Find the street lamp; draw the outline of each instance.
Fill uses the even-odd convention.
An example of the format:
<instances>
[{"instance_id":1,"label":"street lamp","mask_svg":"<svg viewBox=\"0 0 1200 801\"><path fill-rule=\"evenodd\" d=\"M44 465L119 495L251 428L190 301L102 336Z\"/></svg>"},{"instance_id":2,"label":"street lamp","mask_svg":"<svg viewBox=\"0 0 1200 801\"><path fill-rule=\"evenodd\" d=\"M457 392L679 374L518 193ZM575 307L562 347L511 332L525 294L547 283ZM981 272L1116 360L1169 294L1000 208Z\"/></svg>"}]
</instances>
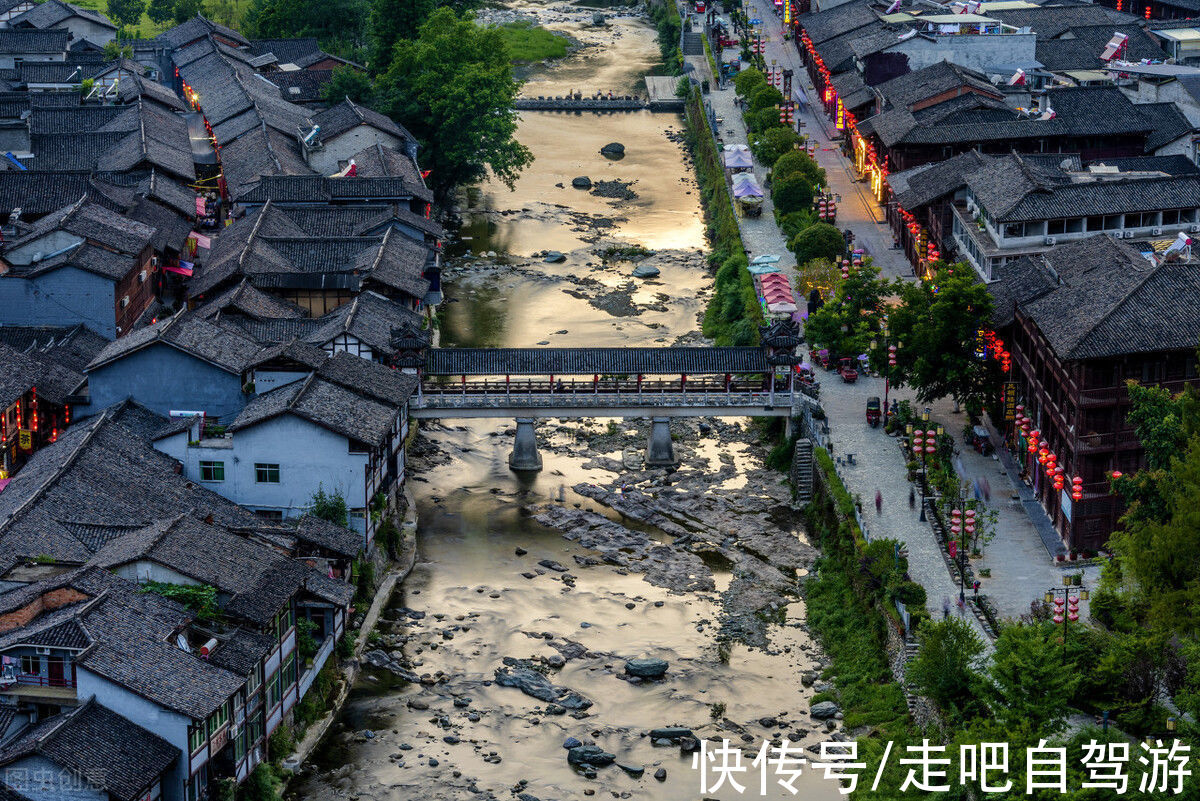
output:
<instances>
[{"instance_id":1,"label":"street lamp","mask_svg":"<svg viewBox=\"0 0 1200 801\"><path fill-rule=\"evenodd\" d=\"M1079 610L1078 605L1080 600L1087 601L1090 597L1089 588L1081 583L1075 585L1073 576L1064 574L1062 578L1064 587L1052 587L1047 590L1044 596L1046 603L1055 605L1053 621L1056 625L1063 625L1063 640L1064 644L1063 657L1065 662L1068 631L1069 624L1079 622ZM1078 594L1071 593L1078 589Z\"/></svg>"},{"instance_id":2,"label":"street lamp","mask_svg":"<svg viewBox=\"0 0 1200 801\"><path fill-rule=\"evenodd\" d=\"M960 572L960 604L965 603L965 573L967 562L967 548L969 539L974 535L976 524L976 510L966 508L968 497L965 485L959 484L957 499L957 507L951 510L950 542L956 541L958 554L952 554L958 563Z\"/></svg>"},{"instance_id":3,"label":"street lamp","mask_svg":"<svg viewBox=\"0 0 1200 801\"><path fill-rule=\"evenodd\" d=\"M906 432L910 435L912 449L914 456L920 455L922 468L920 485L921 493L921 503L919 519L922 523L927 521L925 506L927 471L927 456L936 452L936 442L942 431L941 426L936 430L929 429L913 431L913 427L910 423L906 428ZM923 422L928 423L930 410L926 409L922 415Z\"/></svg>"}]
</instances>

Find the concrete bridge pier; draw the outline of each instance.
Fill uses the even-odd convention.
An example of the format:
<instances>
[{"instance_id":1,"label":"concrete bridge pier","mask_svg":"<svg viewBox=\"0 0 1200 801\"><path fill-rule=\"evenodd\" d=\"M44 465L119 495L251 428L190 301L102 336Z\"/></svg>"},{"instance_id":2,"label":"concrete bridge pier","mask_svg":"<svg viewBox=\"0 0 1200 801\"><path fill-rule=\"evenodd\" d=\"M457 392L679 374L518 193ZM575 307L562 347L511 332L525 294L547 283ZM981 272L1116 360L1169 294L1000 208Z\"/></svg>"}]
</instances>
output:
<instances>
[{"instance_id":1,"label":"concrete bridge pier","mask_svg":"<svg viewBox=\"0 0 1200 801\"><path fill-rule=\"evenodd\" d=\"M534 418L516 418L516 433L513 450L509 458L509 465L511 470L519 472L537 472L542 470L543 462L537 447Z\"/></svg>"},{"instance_id":2,"label":"concrete bridge pier","mask_svg":"<svg viewBox=\"0 0 1200 801\"><path fill-rule=\"evenodd\" d=\"M653 417L647 450L646 466L674 468L679 464L675 456L669 427L670 417Z\"/></svg>"}]
</instances>

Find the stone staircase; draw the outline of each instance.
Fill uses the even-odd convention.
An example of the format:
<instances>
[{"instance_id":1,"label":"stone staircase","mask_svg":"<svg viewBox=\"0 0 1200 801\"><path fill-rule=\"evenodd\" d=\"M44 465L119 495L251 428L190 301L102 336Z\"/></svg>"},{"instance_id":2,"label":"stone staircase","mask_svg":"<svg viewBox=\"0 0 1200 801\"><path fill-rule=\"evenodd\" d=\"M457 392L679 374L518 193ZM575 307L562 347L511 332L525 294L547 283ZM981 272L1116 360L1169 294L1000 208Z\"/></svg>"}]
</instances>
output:
<instances>
[{"instance_id":1,"label":"stone staircase","mask_svg":"<svg viewBox=\"0 0 1200 801\"><path fill-rule=\"evenodd\" d=\"M905 669L916 656L919 650L919 645L917 641L914 637L909 636L905 640L903 657ZM917 701L917 696L912 690L906 676L902 683L906 701L910 714L914 712Z\"/></svg>"},{"instance_id":2,"label":"stone staircase","mask_svg":"<svg viewBox=\"0 0 1200 801\"><path fill-rule=\"evenodd\" d=\"M813 498L813 472L814 468L813 455L813 441L808 438L801 438L796 441L791 471L791 478L795 493L795 502L800 505L808 504Z\"/></svg>"},{"instance_id":3,"label":"stone staircase","mask_svg":"<svg viewBox=\"0 0 1200 801\"><path fill-rule=\"evenodd\" d=\"M682 33L681 51L684 56L703 56L704 52L702 34L690 31L686 31Z\"/></svg>"}]
</instances>

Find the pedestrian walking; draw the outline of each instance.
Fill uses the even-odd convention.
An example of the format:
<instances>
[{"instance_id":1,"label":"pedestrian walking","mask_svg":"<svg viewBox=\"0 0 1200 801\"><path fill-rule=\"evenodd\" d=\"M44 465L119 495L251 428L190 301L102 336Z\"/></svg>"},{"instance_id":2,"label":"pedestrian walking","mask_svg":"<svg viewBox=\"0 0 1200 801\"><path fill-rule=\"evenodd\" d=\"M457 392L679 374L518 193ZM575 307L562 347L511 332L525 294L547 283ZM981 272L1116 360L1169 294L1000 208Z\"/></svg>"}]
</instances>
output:
<instances>
[{"instance_id":1,"label":"pedestrian walking","mask_svg":"<svg viewBox=\"0 0 1200 801\"><path fill-rule=\"evenodd\" d=\"M990 483L986 477L982 477L980 478L984 501L990 503L991 492L990 487Z\"/></svg>"},{"instance_id":2,"label":"pedestrian walking","mask_svg":"<svg viewBox=\"0 0 1200 801\"><path fill-rule=\"evenodd\" d=\"M877 512L877 515L880 515L882 510L882 496L881 491L877 489L875 496L875 504Z\"/></svg>"},{"instance_id":3,"label":"pedestrian walking","mask_svg":"<svg viewBox=\"0 0 1200 801\"><path fill-rule=\"evenodd\" d=\"M950 602L949 597L944 597L942 606L943 612L943 620L948 619L950 614Z\"/></svg>"},{"instance_id":4,"label":"pedestrian walking","mask_svg":"<svg viewBox=\"0 0 1200 801\"><path fill-rule=\"evenodd\" d=\"M908 498L909 505L911 509L915 508L915 490L910 486Z\"/></svg>"}]
</instances>

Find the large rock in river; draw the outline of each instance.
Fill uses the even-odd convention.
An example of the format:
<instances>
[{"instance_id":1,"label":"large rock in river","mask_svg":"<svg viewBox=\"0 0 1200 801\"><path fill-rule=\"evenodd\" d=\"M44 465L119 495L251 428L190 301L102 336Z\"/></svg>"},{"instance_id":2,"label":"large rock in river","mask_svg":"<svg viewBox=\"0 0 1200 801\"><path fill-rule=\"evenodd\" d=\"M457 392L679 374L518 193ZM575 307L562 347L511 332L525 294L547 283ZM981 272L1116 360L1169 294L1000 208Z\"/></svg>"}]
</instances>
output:
<instances>
[{"instance_id":1,"label":"large rock in river","mask_svg":"<svg viewBox=\"0 0 1200 801\"><path fill-rule=\"evenodd\" d=\"M585 189L590 189L592 186L592 182L590 178L586 176L577 176L572 181L572 186L576 188Z\"/></svg>"},{"instance_id":2,"label":"large rock in river","mask_svg":"<svg viewBox=\"0 0 1200 801\"><path fill-rule=\"evenodd\" d=\"M667 672L669 665L667 661L656 658L639 658L630 660L625 663L624 670L627 675L642 678L655 679L661 678Z\"/></svg>"},{"instance_id":3,"label":"large rock in river","mask_svg":"<svg viewBox=\"0 0 1200 801\"><path fill-rule=\"evenodd\" d=\"M545 676L533 669L522 667L514 667L495 670L495 682L500 686L516 688L530 696L549 703L555 703L569 710L584 710L593 705L592 701L568 688L556 686Z\"/></svg>"},{"instance_id":4,"label":"large rock in river","mask_svg":"<svg viewBox=\"0 0 1200 801\"><path fill-rule=\"evenodd\" d=\"M599 746L591 745L584 745L568 750L568 763L575 765L587 765L602 766L612 764L615 760L615 755L604 751Z\"/></svg>"},{"instance_id":5,"label":"large rock in river","mask_svg":"<svg viewBox=\"0 0 1200 801\"><path fill-rule=\"evenodd\" d=\"M566 261L566 255L557 251L547 251L544 260L547 263L561 263Z\"/></svg>"},{"instance_id":6,"label":"large rock in river","mask_svg":"<svg viewBox=\"0 0 1200 801\"><path fill-rule=\"evenodd\" d=\"M639 278L652 278L657 277L661 274L659 268L648 264L639 264L632 272L632 276Z\"/></svg>"},{"instance_id":7,"label":"large rock in river","mask_svg":"<svg viewBox=\"0 0 1200 801\"><path fill-rule=\"evenodd\" d=\"M607 144L600 149L600 152L605 155L612 156L623 156L625 153L625 146L618 142L613 142Z\"/></svg>"}]
</instances>

